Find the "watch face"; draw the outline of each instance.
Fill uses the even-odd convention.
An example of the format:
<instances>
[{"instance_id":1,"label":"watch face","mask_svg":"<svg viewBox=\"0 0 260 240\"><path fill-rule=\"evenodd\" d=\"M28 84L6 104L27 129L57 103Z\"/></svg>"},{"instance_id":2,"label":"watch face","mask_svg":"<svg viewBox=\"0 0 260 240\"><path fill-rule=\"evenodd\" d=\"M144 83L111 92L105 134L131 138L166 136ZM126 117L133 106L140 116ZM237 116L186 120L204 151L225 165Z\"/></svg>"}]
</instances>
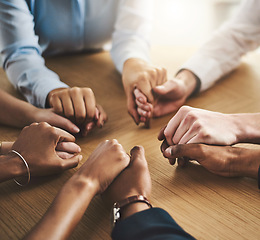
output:
<instances>
[{"instance_id":1,"label":"watch face","mask_svg":"<svg viewBox=\"0 0 260 240\"><path fill-rule=\"evenodd\" d=\"M115 224L115 223L120 220L120 208L115 206L115 204L112 209L112 216L111 219L113 228Z\"/></svg>"}]
</instances>

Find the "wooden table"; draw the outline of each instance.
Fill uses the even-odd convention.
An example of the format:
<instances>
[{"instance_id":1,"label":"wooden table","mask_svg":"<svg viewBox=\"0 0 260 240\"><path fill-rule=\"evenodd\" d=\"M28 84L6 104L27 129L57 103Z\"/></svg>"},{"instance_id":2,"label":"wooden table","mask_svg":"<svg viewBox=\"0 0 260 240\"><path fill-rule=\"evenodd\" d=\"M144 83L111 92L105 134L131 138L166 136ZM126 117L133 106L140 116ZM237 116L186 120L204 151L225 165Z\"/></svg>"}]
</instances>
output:
<instances>
[{"instance_id":1,"label":"wooden table","mask_svg":"<svg viewBox=\"0 0 260 240\"><path fill-rule=\"evenodd\" d=\"M109 116L109 120L102 130L96 130L85 138L77 139L77 143L81 146L84 158L83 163L101 140L116 138L128 152L136 144L144 146L152 178L153 190L151 201L153 205L166 209L183 228L198 239L260 239L260 195L257 185L257 181L249 178L230 178L220 177L212 174L200 166L192 164L184 169L169 165L168 161L163 158L159 149L160 143L157 139L157 135L161 127L168 122L172 114L152 121L150 129L146 129L141 126L136 126L127 113L125 96L119 74L115 70L108 53L103 53L63 56L47 59L47 66L59 74L62 80L71 86L90 87L94 90L97 101L103 105ZM42 216L63 184L79 167L56 176L33 179L28 187L19 187L12 181L0 184L0 239L20 239ZM255 112L260 112L260 56L252 54L246 58L238 69L207 91L187 101L187 105L226 113ZM92 202L80 223L70 239L110 239L110 233L109 212L103 207L101 199L98 195ZM194 49L170 47L154 47L152 54L154 62L166 67L173 74L184 61L193 53ZM5 141L15 140L20 130L2 126L0 126L0 140ZM3 70L0 70L1 88L19 97L8 81Z\"/></svg>"}]
</instances>

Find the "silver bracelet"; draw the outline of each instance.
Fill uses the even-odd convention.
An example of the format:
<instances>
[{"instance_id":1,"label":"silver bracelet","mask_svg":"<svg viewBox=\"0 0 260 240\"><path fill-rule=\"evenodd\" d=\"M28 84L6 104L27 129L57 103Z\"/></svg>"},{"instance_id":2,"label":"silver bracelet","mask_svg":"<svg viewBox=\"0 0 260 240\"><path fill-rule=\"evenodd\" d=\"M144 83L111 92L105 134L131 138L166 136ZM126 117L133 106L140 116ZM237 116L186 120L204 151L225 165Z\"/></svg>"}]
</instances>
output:
<instances>
[{"instance_id":1,"label":"silver bracelet","mask_svg":"<svg viewBox=\"0 0 260 240\"><path fill-rule=\"evenodd\" d=\"M23 161L25 165L27 170L27 174L28 178L26 183L24 184L19 183L15 178L13 179L15 183L19 185L19 186L23 186L27 185L30 181L30 170L28 164L22 155L18 152L14 150L11 150L11 152L12 152L19 156L22 161Z\"/></svg>"}]
</instances>

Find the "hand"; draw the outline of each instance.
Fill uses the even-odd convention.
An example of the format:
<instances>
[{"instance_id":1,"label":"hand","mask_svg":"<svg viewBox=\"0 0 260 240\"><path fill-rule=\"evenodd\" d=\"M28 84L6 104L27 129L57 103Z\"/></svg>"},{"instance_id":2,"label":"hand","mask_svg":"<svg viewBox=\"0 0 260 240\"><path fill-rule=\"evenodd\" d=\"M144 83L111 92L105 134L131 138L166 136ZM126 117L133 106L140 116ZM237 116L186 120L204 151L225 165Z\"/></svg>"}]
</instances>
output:
<instances>
[{"instance_id":1,"label":"hand","mask_svg":"<svg viewBox=\"0 0 260 240\"><path fill-rule=\"evenodd\" d=\"M159 117L175 111L179 109L185 102L187 98L191 95L195 88L196 84L196 77L189 70L183 70L177 74L175 79L166 81L163 85L155 86L152 90L154 98L154 102L153 105L149 104L146 97L143 93L138 90L134 92L136 100L137 110L140 116L140 121L145 122L151 117Z\"/></svg>"},{"instance_id":2,"label":"hand","mask_svg":"<svg viewBox=\"0 0 260 240\"><path fill-rule=\"evenodd\" d=\"M55 113L53 108L49 109L44 109L36 108L29 114L31 115L30 120L30 124L34 122L46 122L53 126L64 129L65 130L73 134L79 133L80 131L80 129L73 123L68 119Z\"/></svg>"},{"instance_id":3,"label":"hand","mask_svg":"<svg viewBox=\"0 0 260 240\"><path fill-rule=\"evenodd\" d=\"M60 89L56 89L52 91L48 94L47 101L57 114L64 116L73 122L81 128L82 135L86 136L88 132L92 130L95 126L102 127L107 120L107 116L105 112L101 106L96 104L95 97L93 91L89 88L82 88L74 87L72 88Z\"/></svg>"},{"instance_id":4,"label":"hand","mask_svg":"<svg viewBox=\"0 0 260 240\"><path fill-rule=\"evenodd\" d=\"M137 111L137 107L135 102L134 89L138 89L147 97L147 102L152 103L154 102L154 98L152 94L152 90L155 86L163 84L167 79L167 74L166 69L162 68L158 68L151 65L147 63L142 60L133 58L126 61L124 65L122 76L123 83L127 99L127 106L129 114L133 117L134 121L138 124L140 123L139 116Z\"/></svg>"},{"instance_id":5,"label":"hand","mask_svg":"<svg viewBox=\"0 0 260 240\"><path fill-rule=\"evenodd\" d=\"M161 140L165 138L169 145L191 143L202 143L218 145L229 145L237 143L239 130L236 125L232 114L224 114L216 112L211 112L206 110L193 108L186 106L182 106L179 110L174 117L170 120L165 129L160 131Z\"/></svg>"},{"instance_id":6,"label":"hand","mask_svg":"<svg viewBox=\"0 0 260 240\"><path fill-rule=\"evenodd\" d=\"M243 148L228 146L213 146L202 144L177 144L179 145L171 146L165 149L162 149L164 157L168 158L173 166L174 162L175 164L175 158L184 158L192 160L195 160L208 170L213 173L219 175L228 177L237 176L243 176L257 178L259 165L260 165L260 149L251 149ZM174 159L173 161L170 160Z\"/></svg>"},{"instance_id":7,"label":"hand","mask_svg":"<svg viewBox=\"0 0 260 240\"><path fill-rule=\"evenodd\" d=\"M148 198L150 197L151 193L151 180L149 171L143 147L139 146L135 146L130 152L131 156L130 164L115 180L103 194L102 197L109 206L111 206L117 201L119 201L133 195L143 195Z\"/></svg>"},{"instance_id":8,"label":"hand","mask_svg":"<svg viewBox=\"0 0 260 240\"><path fill-rule=\"evenodd\" d=\"M72 168L77 166L79 161L82 159L82 155L74 155L69 158L65 157L65 159L59 157L55 150L56 149L62 152L66 152L71 153L77 149L76 154L81 148L74 148L77 146L74 144L69 144L69 142L73 143L75 139L72 135L60 129L51 126L47 123L32 123L29 127L25 127L21 132L19 136L13 145L12 149L20 153L24 157L27 162L29 166L30 170L32 176L39 176L48 175L60 172L67 169Z\"/></svg>"},{"instance_id":9,"label":"hand","mask_svg":"<svg viewBox=\"0 0 260 240\"><path fill-rule=\"evenodd\" d=\"M90 156L88 159L76 173L76 178L83 178L92 183L95 189L95 193L100 193L104 192L109 185L114 179L122 170L128 166L130 159L128 153L127 155L121 144L119 144L117 140L107 140L99 144L98 146Z\"/></svg>"}]
</instances>

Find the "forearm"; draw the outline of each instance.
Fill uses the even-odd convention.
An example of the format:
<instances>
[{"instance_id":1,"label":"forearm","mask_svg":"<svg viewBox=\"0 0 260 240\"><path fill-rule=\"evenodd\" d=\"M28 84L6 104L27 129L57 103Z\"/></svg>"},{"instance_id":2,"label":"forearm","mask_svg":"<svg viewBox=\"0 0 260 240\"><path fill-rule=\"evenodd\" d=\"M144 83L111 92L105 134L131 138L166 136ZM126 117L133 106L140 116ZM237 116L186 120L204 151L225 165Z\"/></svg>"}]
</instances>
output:
<instances>
[{"instance_id":1,"label":"forearm","mask_svg":"<svg viewBox=\"0 0 260 240\"><path fill-rule=\"evenodd\" d=\"M237 141L239 143L245 143L243 142L250 143L260 143L260 113L247 113L243 114L232 114L231 116L233 120L234 124L235 129L236 127Z\"/></svg>"},{"instance_id":2,"label":"forearm","mask_svg":"<svg viewBox=\"0 0 260 240\"><path fill-rule=\"evenodd\" d=\"M82 217L92 199L96 195L95 189L90 181L86 181L74 175L63 187L56 197L54 201L43 217L40 221L31 231L24 239L56 239L67 239L70 235Z\"/></svg>"},{"instance_id":3,"label":"forearm","mask_svg":"<svg viewBox=\"0 0 260 240\"><path fill-rule=\"evenodd\" d=\"M11 126L18 127L23 127L30 124L30 123L34 122L33 114L36 109L34 106L26 102L16 98L1 90L0 91L0 123Z\"/></svg>"},{"instance_id":4,"label":"forearm","mask_svg":"<svg viewBox=\"0 0 260 240\"><path fill-rule=\"evenodd\" d=\"M241 152L238 147L239 154L238 152L237 157L232 159L231 161L230 168L230 172L235 173L235 175L240 176L249 177L257 179L258 175L258 171L260 164L260 149L243 149Z\"/></svg>"},{"instance_id":5,"label":"forearm","mask_svg":"<svg viewBox=\"0 0 260 240\"><path fill-rule=\"evenodd\" d=\"M26 174L26 167L25 167L23 162L17 155L13 154L10 153L10 154L0 156L0 182L3 182L17 177L22 176Z\"/></svg>"}]
</instances>

